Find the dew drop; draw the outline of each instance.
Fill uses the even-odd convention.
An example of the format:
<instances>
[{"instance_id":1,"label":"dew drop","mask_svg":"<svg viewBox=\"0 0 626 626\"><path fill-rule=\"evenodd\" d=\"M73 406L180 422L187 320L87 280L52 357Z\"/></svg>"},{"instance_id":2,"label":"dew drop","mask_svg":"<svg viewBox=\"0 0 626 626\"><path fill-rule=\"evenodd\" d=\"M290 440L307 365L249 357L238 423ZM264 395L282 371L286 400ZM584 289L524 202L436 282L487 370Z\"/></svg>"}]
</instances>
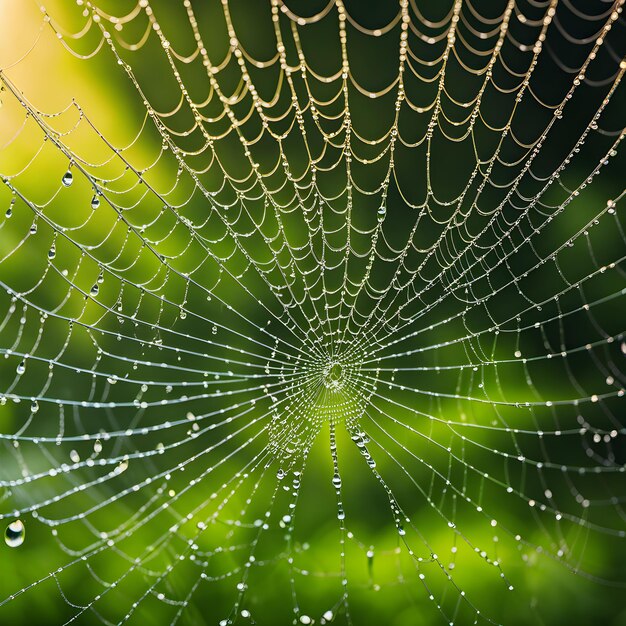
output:
<instances>
[{"instance_id":1,"label":"dew drop","mask_svg":"<svg viewBox=\"0 0 626 626\"><path fill-rule=\"evenodd\" d=\"M90 292L91 295L94 296L98 295L99 291L99 287L98 284L94 284L91 289Z\"/></svg>"},{"instance_id":2,"label":"dew drop","mask_svg":"<svg viewBox=\"0 0 626 626\"><path fill-rule=\"evenodd\" d=\"M23 522L20 520L16 520L8 525L5 531L5 541L6 545L13 548L21 546L23 544L25 537L25 528Z\"/></svg>"},{"instance_id":3,"label":"dew drop","mask_svg":"<svg viewBox=\"0 0 626 626\"><path fill-rule=\"evenodd\" d=\"M31 404L31 411L33 414L38 412L39 410L39 406L37 401L35 400L33 400Z\"/></svg>"},{"instance_id":4,"label":"dew drop","mask_svg":"<svg viewBox=\"0 0 626 626\"><path fill-rule=\"evenodd\" d=\"M342 484L342 481L339 475L340 474L334 474L333 478L332 479L332 483L335 488L336 489L340 489Z\"/></svg>"},{"instance_id":5,"label":"dew drop","mask_svg":"<svg viewBox=\"0 0 626 626\"><path fill-rule=\"evenodd\" d=\"M16 371L18 375L20 375L24 374L25 370L25 362L23 361L17 366Z\"/></svg>"},{"instance_id":6,"label":"dew drop","mask_svg":"<svg viewBox=\"0 0 626 626\"><path fill-rule=\"evenodd\" d=\"M68 187L72 184L73 180L73 176L70 170L69 170L63 175L62 180L62 184L66 187Z\"/></svg>"},{"instance_id":7,"label":"dew drop","mask_svg":"<svg viewBox=\"0 0 626 626\"><path fill-rule=\"evenodd\" d=\"M56 255L56 248L54 244L53 244L49 250L48 253L48 258L50 259L54 259Z\"/></svg>"},{"instance_id":8,"label":"dew drop","mask_svg":"<svg viewBox=\"0 0 626 626\"><path fill-rule=\"evenodd\" d=\"M115 468L112 472L116 475L118 475L124 472L128 469L129 465L129 458L125 456Z\"/></svg>"},{"instance_id":9,"label":"dew drop","mask_svg":"<svg viewBox=\"0 0 626 626\"><path fill-rule=\"evenodd\" d=\"M95 210L100 206L100 200L97 194L95 194L92 199L91 202L91 208Z\"/></svg>"}]
</instances>

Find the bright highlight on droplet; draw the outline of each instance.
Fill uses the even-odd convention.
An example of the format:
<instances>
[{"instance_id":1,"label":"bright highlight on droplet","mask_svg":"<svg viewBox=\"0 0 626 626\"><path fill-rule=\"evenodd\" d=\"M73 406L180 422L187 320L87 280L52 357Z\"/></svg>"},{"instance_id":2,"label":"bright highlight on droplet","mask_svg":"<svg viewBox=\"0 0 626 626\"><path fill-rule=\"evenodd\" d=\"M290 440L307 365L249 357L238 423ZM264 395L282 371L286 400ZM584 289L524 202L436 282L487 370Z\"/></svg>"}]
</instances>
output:
<instances>
[{"instance_id":1,"label":"bright highlight on droplet","mask_svg":"<svg viewBox=\"0 0 626 626\"><path fill-rule=\"evenodd\" d=\"M20 520L16 520L8 525L5 531L5 541L6 545L13 548L21 546L23 544L25 537L25 528L23 522Z\"/></svg>"}]
</instances>

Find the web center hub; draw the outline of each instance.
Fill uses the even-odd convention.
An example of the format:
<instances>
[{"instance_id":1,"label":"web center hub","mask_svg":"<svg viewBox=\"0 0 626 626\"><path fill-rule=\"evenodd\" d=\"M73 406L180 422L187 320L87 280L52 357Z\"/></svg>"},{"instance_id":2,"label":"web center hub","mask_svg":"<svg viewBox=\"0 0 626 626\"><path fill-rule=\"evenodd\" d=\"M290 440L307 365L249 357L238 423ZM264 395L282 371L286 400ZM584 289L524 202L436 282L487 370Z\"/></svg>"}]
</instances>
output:
<instances>
[{"instance_id":1,"label":"web center hub","mask_svg":"<svg viewBox=\"0 0 626 626\"><path fill-rule=\"evenodd\" d=\"M330 389L338 389L342 387L344 375L344 368L341 363L333 362L326 367L324 373L324 382L326 387Z\"/></svg>"}]
</instances>

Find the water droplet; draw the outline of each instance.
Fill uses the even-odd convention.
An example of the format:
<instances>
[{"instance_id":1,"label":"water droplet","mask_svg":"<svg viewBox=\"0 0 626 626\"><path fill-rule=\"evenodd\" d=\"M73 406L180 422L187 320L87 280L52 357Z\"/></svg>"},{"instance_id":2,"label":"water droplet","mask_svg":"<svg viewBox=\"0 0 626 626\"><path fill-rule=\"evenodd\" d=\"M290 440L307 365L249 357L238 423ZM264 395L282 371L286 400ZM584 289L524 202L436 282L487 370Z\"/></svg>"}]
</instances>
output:
<instances>
[{"instance_id":1,"label":"water droplet","mask_svg":"<svg viewBox=\"0 0 626 626\"><path fill-rule=\"evenodd\" d=\"M31 412L33 413L37 413L39 409L39 406L37 401L35 400L33 400L31 404Z\"/></svg>"},{"instance_id":2,"label":"water droplet","mask_svg":"<svg viewBox=\"0 0 626 626\"><path fill-rule=\"evenodd\" d=\"M25 370L25 362L23 361L17 366L16 371L18 375L20 375L24 374Z\"/></svg>"},{"instance_id":3,"label":"water droplet","mask_svg":"<svg viewBox=\"0 0 626 626\"><path fill-rule=\"evenodd\" d=\"M72 184L73 180L73 176L70 170L69 170L63 175L62 180L62 184L66 187L68 187Z\"/></svg>"},{"instance_id":4,"label":"water droplet","mask_svg":"<svg viewBox=\"0 0 626 626\"><path fill-rule=\"evenodd\" d=\"M341 478L338 474L334 474L333 478L332 479L332 483L335 488L336 489L340 489L342 484L342 482Z\"/></svg>"},{"instance_id":5,"label":"water droplet","mask_svg":"<svg viewBox=\"0 0 626 626\"><path fill-rule=\"evenodd\" d=\"M37 232L37 224L35 223L33 223L30 228L29 231L30 234L36 234Z\"/></svg>"},{"instance_id":6,"label":"water droplet","mask_svg":"<svg viewBox=\"0 0 626 626\"><path fill-rule=\"evenodd\" d=\"M306 625L310 625L312 622L312 618L307 615L301 615L299 619L300 623L306 626Z\"/></svg>"},{"instance_id":7,"label":"water droplet","mask_svg":"<svg viewBox=\"0 0 626 626\"><path fill-rule=\"evenodd\" d=\"M54 259L56 255L56 248L54 244L53 244L49 250L48 253L48 258L50 259Z\"/></svg>"},{"instance_id":8,"label":"water droplet","mask_svg":"<svg viewBox=\"0 0 626 626\"><path fill-rule=\"evenodd\" d=\"M327 610L323 615L322 617L327 621L331 621L333 618L333 613L331 610Z\"/></svg>"},{"instance_id":9,"label":"water droplet","mask_svg":"<svg viewBox=\"0 0 626 626\"><path fill-rule=\"evenodd\" d=\"M91 289L90 292L91 295L94 296L98 295L99 291L99 287L98 284L94 284Z\"/></svg>"},{"instance_id":10,"label":"water droplet","mask_svg":"<svg viewBox=\"0 0 626 626\"><path fill-rule=\"evenodd\" d=\"M8 525L5 531L5 541L6 545L13 548L21 546L23 544L25 537L25 527L21 520L16 520Z\"/></svg>"},{"instance_id":11,"label":"water droplet","mask_svg":"<svg viewBox=\"0 0 626 626\"><path fill-rule=\"evenodd\" d=\"M386 213L386 208L385 206L381 206L378 210L377 215L378 217L378 221L381 222L384 220Z\"/></svg>"},{"instance_id":12,"label":"water droplet","mask_svg":"<svg viewBox=\"0 0 626 626\"><path fill-rule=\"evenodd\" d=\"M91 202L91 208L95 210L96 209L100 206L100 200L97 194L95 194L92 199Z\"/></svg>"},{"instance_id":13,"label":"water droplet","mask_svg":"<svg viewBox=\"0 0 626 626\"><path fill-rule=\"evenodd\" d=\"M122 473L128 469L129 465L129 459L126 455L115 468L113 471L114 474L118 475Z\"/></svg>"}]
</instances>

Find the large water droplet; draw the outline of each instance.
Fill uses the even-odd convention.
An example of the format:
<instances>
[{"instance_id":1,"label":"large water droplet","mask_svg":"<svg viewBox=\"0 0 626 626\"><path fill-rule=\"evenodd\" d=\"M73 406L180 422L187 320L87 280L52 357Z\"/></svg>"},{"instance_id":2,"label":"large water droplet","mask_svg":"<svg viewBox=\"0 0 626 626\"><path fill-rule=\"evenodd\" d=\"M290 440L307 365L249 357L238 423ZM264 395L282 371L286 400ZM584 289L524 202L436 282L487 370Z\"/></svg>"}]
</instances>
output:
<instances>
[{"instance_id":1,"label":"large water droplet","mask_svg":"<svg viewBox=\"0 0 626 626\"><path fill-rule=\"evenodd\" d=\"M62 180L62 184L66 187L68 187L72 184L73 180L73 176L70 170L69 170L63 175Z\"/></svg>"},{"instance_id":2,"label":"large water droplet","mask_svg":"<svg viewBox=\"0 0 626 626\"><path fill-rule=\"evenodd\" d=\"M16 371L18 375L20 375L24 374L25 370L25 362L23 361L17 366Z\"/></svg>"},{"instance_id":3,"label":"large water droplet","mask_svg":"<svg viewBox=\"0 0 626 626\"><path fill-rule=\"evenodd\" d=\"M93 210L97 209L100 205L100 200L97 194L95 194L92 199L91 202L91 206Z\"/></svg>"},{"instance_id":4,"label":"large water droplet","mask_svg":"<svg viewBox=\"0 0 626 626\"><path fill-rule=\"evenodd\" d=\"M332 483L335 488L336 489L340 489L342 484L342 481L339 475L340 474L334 474L333 478L332 479Z\"/></svg>"},{"instance_id":5,"label":"large water droplet","mask_svg":"<svg viewBox=\"0 0 626 626\"><path fill-rule=\"evenodd\" d=\"M56 255L56 248L54 244L53 244L49 250L48 253L48 258L50 259L54 259Z\"/></svg>"},{"instance_id":6,"label":"large water droplet","mask_svg":"<svg viewBox=\"0 0 626 626\"><path fill-rule=\"evenodd\" d=\"M114 475L118 475L124 472L128 469L129 465L129 458L125 456L115 468L113 471Z\"/></svg>"},{"instance_id":7,"label":"large water droplet","mask_svg":"<svg viewBox=\"0 0 626 626\"><path fill-rule=\"evenodd\" d=\"M13 548L21 546L23 544L25 537L25 527L21 520L16 520L8 525L5 531L5 541L6 545Z\"/></svg>"}]
</instances>

